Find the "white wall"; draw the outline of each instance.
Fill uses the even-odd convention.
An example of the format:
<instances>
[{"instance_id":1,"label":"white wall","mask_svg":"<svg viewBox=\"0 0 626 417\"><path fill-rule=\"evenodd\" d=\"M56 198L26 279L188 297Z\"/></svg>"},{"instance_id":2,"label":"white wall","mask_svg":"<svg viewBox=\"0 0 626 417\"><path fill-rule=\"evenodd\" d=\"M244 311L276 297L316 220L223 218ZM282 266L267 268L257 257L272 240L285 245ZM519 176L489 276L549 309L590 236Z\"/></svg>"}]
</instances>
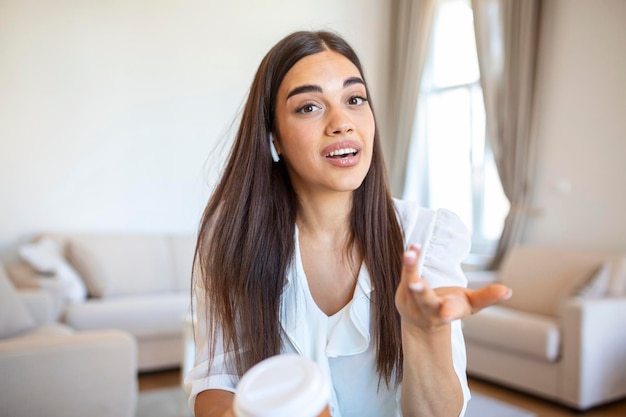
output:
<instances>
[{"instance_id":1,"label":"white wall","mask_svg":"<svg viewBox=\"0 0 626 417\"><path fill-rule=\"evenodd\" d=\"M539 73L537 141L538 139L537 182L534 203L544 214L531 220L525 238L526 243L554 245L584 249L626 251L626 0L550 0L545 2Z\"/></svg>"},{"instance_id":2,"label":"white wall","mask_svg":"<svg viewBox=\"0 0 626 417\"><path fill-rule=\"evenodd\" d=\"M261 58L274 43L295 29L329 29L341 32L360 54L377 106L384 109L390 7L386 0L320 0L312 3L283 0L186 1L156 0L85 1L81 0L4 0L0 2L0 247L6 247L28 235L44 230L85 231L194 232L232 134L231 124L236 116Z\"/></svg>"},{"instance_id":3,"label":"white wall","mask_svg":"<svg viewBox=\"0 0 626 417\"><path fill-rule=\"evenodd\" d=\"M260 59L271 45L294 29L338 29L355 47L363 60L380 118L385 108L390 5L384 0L321 0L315 3L280 0L188 1L4 0L0 2L0 249L41 230L194 232L222 155L214 149L228 148L229 126L235 117ZM537 184L533 202L544 214L529 221L525 242L595 249L626 250L626 23L626 0L546 0L538 79Z\"/></svg>"}]
</instances>

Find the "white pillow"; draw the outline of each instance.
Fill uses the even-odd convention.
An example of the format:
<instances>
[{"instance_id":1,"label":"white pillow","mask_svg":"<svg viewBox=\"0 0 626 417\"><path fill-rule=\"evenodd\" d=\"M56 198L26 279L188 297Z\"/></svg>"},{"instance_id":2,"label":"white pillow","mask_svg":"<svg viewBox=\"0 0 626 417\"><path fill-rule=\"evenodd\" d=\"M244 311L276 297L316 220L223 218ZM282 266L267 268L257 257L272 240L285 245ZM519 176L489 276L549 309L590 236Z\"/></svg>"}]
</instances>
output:
<instances>
[{"instance_id":1,"label":"white pillow","mask_svg":"<svg viewBox=\"0 0 626 417\"><path fill-rule=\"evenodd\" d=\"M600 266L595 274L591 276L589 280L585 282L578 288L576 290L575 296L582 298L601 298L605 296L608 289L611 276L611 262L607 261Z\"/></svg>"},{"instance_id":2,"label":"white pillow","mask_svg":"<svg viewBox=\"0 0 626 417\"><path fill-rule=\"evenodd\" d=\"M13 336L17 334L33 328L36 324L34 319L20 299L16 291L5 272L4 267L0 262L0 339Z\"/></svg>"},{"instance_id":3,"label":"white pillow","mask_svg":"<svg viewBox=\"0 0 626 417\"><path fill-rule=\"evenodd\" d=\"M38 272L42 274L53 274L55 279L60 283L63 289L63 296L66 301L70 303L76 303L84 301L87 296L87 291L84 282L78 274L66 260L63 255L61 246L53 239L44 237L37 242L20 246L18 250L19 254L23 260L27 262Z\"/></svg>"},{"instance_id":4,"label":"white pillow","mask_svg":"<svg viewBox=\"0 0 626 417\"><path fill-rule=\"evenodd\" d=\"M610 296L617 297L626 296L626 256L622 256L614 261L612 265L614 273L613 273L609 283L607 293Z\"/></svg>"}]
</instances>

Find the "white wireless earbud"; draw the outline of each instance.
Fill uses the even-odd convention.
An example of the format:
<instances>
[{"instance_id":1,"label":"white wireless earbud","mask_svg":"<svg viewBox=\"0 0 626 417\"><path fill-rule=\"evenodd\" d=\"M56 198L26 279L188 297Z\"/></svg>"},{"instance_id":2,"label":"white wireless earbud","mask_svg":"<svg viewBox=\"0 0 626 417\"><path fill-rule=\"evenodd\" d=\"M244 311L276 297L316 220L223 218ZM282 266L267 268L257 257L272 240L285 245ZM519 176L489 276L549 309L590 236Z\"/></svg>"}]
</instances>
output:
<instances>
[{"instance_id":1,"label":"white wireless earbud","mask_svg":"<svg viewBox=\"0 0 626 417\"><path fill-rule=\"evenodd\" d=\"M270 133L269 137L270 151L274 162L279 162L280 158L279 154L278 153L274 144L274 139L272 133Z\"/></svg>"}]
</instances>

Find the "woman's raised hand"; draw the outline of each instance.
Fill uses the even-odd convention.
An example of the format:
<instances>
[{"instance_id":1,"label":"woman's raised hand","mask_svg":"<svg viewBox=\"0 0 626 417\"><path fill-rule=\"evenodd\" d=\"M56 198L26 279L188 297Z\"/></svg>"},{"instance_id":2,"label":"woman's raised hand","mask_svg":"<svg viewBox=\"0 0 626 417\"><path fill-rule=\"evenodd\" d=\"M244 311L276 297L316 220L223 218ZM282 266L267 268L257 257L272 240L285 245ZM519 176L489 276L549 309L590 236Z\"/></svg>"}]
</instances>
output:
<instances>
[{"instance_id":1,"label":"woman's raised hand","mask_svg":"<svg viewBox=\"0 0 626 417\"><path fill-rule=\"evenodd\" d=\"M500 284L492 284L476 290L459 287L447 287L431 288L424 279L418 275L418 262L421 250L412 245L403 255L403 265L401 281L396 292L395 304L401 316L403 325L412 325L426 331L435 330L453 320L464 318L479 311L484 308L510 297L512 293L508 287Z\"/></svg>"}]
</instances>

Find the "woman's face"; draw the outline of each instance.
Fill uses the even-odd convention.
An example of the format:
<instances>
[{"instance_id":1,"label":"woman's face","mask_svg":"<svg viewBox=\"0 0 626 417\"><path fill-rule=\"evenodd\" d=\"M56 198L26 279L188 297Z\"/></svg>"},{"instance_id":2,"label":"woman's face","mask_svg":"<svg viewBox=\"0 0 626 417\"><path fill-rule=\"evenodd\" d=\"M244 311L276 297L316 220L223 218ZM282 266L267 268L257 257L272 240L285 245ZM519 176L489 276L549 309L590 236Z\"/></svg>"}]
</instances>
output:
<instances>
[{"instance_id":1,"label":"woman's face","mask_svg":"<svg viewBox=\"0 0 626 417\"><path fill-rule=\"evenodd\" d=\"M285 163L294 189L298 195L334 192L351 192L360 186L370 167L375 129L374 117L369 104L365 85L358 69L353 63L342 55L331 51L325 51L302 58L288 71L278 90L275 113L276 121L275 143L278 151Z\"/></svg>"}]
</instances>

